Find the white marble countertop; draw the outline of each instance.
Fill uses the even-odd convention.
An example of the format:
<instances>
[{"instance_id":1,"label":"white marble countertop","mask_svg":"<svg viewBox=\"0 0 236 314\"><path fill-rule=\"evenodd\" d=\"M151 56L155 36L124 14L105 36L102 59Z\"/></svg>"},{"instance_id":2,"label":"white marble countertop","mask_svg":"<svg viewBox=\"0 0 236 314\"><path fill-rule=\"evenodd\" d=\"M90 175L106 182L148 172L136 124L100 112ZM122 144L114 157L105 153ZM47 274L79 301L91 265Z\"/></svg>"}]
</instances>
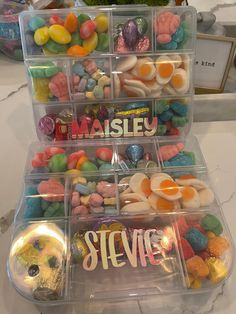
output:
<instances>
[{"instance_id":1,"label":"white marble countertop","mask_svg":"<svg viewBox=\"0 0 236 314\"><path fill-rule=\"evenodd\" d=\"M32 110L25 77L25 72L23 64L11 61L0 54L0 105L1 109L0 122L0 138L2 145L0 156L1 187L0 192L0 217L3 216L7 217L7 213L12 209L16 208L17 203L19 199L23 178L26 157L28 146L31 142L36 140L36 135L34 129ZM215 190L222 205L223 211L234 239L236 239L235 218L236 220L236 169L235 165L236 155L236 121L221 121L219 122L201 122L193 124L192 131L197 137L208 166L209 172L215 186ZM0 263L1 267L0 272L0 314L31 314L48 313L52 314L55 310L38 309L20 297L11 285L8 280L6 272L6 262L10 244L11 232L11 227L7 230L1 228L0 243ZM236 314L236 301L235 297L236 281L236 268L231 277L223 288L223 293L221 290L217 291L210 298L208 303L202 301L202 307L198 307L201 302L197 297L191 302L191 309L187 309L179 313L195 313ZM151 311L147 311L140 304L130 303L122 303L117 308L110 305L106 307L104 311L97 309L96 314L103 314L115 313L119 314L128 313L128 310L132 310L133 314L152 313ZM81 313L75 308L61 313ZM157 313L169 313L164 309L159 309ZM58 314L62 312L57 310L54 312ZM0 227L5 225L0 222Z\"/></svg>"}]
</instances>

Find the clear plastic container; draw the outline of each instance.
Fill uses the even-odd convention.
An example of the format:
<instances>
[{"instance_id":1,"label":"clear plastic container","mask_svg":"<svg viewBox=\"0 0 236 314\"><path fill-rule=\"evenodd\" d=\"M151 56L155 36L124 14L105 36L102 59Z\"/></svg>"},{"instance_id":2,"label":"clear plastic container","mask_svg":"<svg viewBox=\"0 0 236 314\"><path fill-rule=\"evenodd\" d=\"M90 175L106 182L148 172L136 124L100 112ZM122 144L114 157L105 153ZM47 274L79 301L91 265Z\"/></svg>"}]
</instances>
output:
<instances>
[{"instance_id":1,"label":"clear plastic container","mask_svg":"<svg viewBox=\"0 0 236 314\"><path fill-rule=\"evenodd\" d=\"M150 296L180 294L182 295L196 293L195 287L199 287L198 292L208 292L224 283L231 273L233 262L233 247L227 228L219 211L211 212L184 214L132 216L116 216L104 218L86 217L82 218L77 221L73 219L65 219L50 221L31 221L16 225L8 263L8 271L13 284L22 296L34 303L52 305L67 303L96 301L110 302L120 300L145 300ZM211 257L203 250L199 251L198 243L191 242L191 234L198 232L198 228L202 230L202 248L207 247L211 253ZM218 226L217 236L211 238L210 223L212 219ZM189 244L188 249L184 246L187 241Z\"/></svg>"}]
</instances>

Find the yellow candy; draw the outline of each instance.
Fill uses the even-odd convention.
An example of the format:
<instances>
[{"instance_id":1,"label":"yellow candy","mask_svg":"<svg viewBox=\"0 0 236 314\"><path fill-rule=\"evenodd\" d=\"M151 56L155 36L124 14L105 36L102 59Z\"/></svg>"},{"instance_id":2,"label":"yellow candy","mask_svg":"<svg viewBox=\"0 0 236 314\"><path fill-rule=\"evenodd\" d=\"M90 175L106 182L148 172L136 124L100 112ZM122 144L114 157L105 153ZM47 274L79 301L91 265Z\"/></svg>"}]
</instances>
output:
<instances>
[{"instance_id":1,"label":"yellow candy","mask_svg":"<svg viewBox=\"0 0 236 314\"><path fill-rule=\"evenodd\" d=\"M86 186L87 182L87 181L85 177L78 177L74 179L73 182L74 185L78 183L85 184Z\"/></svg>"},{"instance_id":2,"label":"yellow candy","mask_svg":"<svg viewBox=\"0 0 236 314\"><path fill-rule=\"evenodd\" d=\"M209 279L215 284L216 284L222 280L227 277L228 272L227 269L222 260L219 259L214 257L211 257L205 260L205 262L209 269Z\"/></svg>"},{"instance_id":3,"label":"yellow candy","mask_svg":"<svg viewBox=\"0 0 236 314\"><path fill-rule=\"evenodd\" d=\"M81 204L87 206L89 203L90 195L86 196L81 196L80 198Z\"/></svg>"},{"instance_id":4,"label":"yellow candy","mask_svg":"<svg viewBox=\"0 0 236 314\"><path fill-rule=\"evenodd\" d=\"M71 170L67 170L65 173L65 175L80 175L80 171L76 169L69 169Z\"/></svg>"},{"instance_id":5,"label":"yellow candy","mask_svg":"<svg viewBox=\"0 0 236 314\"><path fill-rule=\"evenodd\" d=\"M185 277L185 281L188 288L190 288L192 283L194 282L194 277L190 274L189 274Z\"/></svg>"},{"instance_id":6,"label":"yellow candy","mask_svg":"<svg viewBox=\"0 0 236 314\"><path fill-rule=\"evenodd\" d=\"M49 79L45 78L33 78L33 86L35 94L35 99L40 102L47 102L48 100L50 91L49 90Z\"/></svg>"},{"instance_id":7,"label":"yellow candy","mask_svg":"<svg viewBox=\"0 0 236 314\"><path fill-rule=\"evenodd\" d=\"M41 46L47 43L49 39L49 31L48 27L44 26L44 27L39 28L35 31L34 35L34 39L35 43L39 46Z\"/></svg>"},{"instance_id":8,"label":"yellow candy","mask_svg":"<svg viewBox=\"0 0 236 314\"><path fill-rule=\"evenodd\" d=\"M215 233L214 233L210 231L209 230L206 234L209 240L210 239L216 237Z\"/></svg>"},{"instance_id":9,"label":"yellow candy","mask_svg":"<svg viewBox=\"0 0 236 314\"><path fill-rule=\"evenodd\" d=\"M108 17L106 15L102 14L101 14L97 16L94 21L96 22L96 29L98 33L106 32L108 29Z\"/></svg>"},{"instance_id":10,"label":"yellow candy","mask_svg":"<svg viewBox=\"0 0 236 314\"><path fill-rule=\"evenodd\" d=\"M200 289L202 286L202 281L199 279L195 279L192 283L190 287L193 289Z\"/></svg>"},{"instance_id":11,"label":"yellow candy","mask_svg":"<svg viewBox=\"0 0 236 314\"><path fill-rule=\"evenodd\" d=\"M83 46L87 51L92 52L97 46L98 41L98 37L96 32L92 32L94 33L87 39L83 41Z\"/></svg>"},{"instance_id":12,"label":"yellow candy","mask_svg":"<svg viewBox=\"0 0 236 314\"><path fill-rule=\"evenodd\" d=\"M49 27L49 32L50 38L56 42L56 43L63 44L68 44L71 40L71 35L64 26L56 24L53 25Z\"/></svg>"}]
</instances>

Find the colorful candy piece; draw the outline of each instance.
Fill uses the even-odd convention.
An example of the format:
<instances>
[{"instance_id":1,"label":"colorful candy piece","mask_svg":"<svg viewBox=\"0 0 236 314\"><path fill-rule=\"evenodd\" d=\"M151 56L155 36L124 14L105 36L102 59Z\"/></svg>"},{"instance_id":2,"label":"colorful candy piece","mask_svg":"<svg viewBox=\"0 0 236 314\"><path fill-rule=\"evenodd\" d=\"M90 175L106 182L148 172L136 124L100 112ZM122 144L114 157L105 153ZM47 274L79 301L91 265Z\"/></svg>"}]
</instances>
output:
<instances>
[{"instance_id":1,"label":"colorful candy piece","mask_svg":"<svg viewBox=\"0 0 236 314\"><path fill-rule=\"evenodd\" d=\"M32 83L33 81L33 86L35 94L34 96L36 100L43 103L48 101L49 94L50 90L49 89L49 79L47 78L33 78Z\"/></svg>"},{"instance_id":2,"label":"colorful candy piece","mask_svg":"<svg viewBox=\"0 0 236 314\"><path fill-rule=\"evenodd\" d=\"M155 25L155 29L157 36L157 41L162 44L165 44L170 42L172 38L171 39L171 35L175 33L177 30L180 24L180 16L176 15L169 11L165 11L161 13L156 17Z\"/></svg>"},{"instance_id":3,"label":"colorful candy piece","mask_svg":"<svg viewBox=\"0 0 236 314\"><path fill-rule=\"evenodd\" d=\"M108 181L100 181L97 185L96 190L101 196L105 198L114 197L116 196L116 184L107 182Z\"/></svg>"},{"instance_id":4,"label":"colorful candy piece","mask_svg":"<svg viewBox=\"0 0 236 314\"><path fill-rule=\"evenodd\" d=\"M57 154L64 154L65 152L65 150L63 148L54 146L49 147L45 148L44 153L46 154L47 158L48 159Z\"/></svg>"},{"instance_id":5,"label":"colorful candy piece","mask_svg":"<svg viewBox=\"0 0 236 314\"><path fill-rule=\"evenodd\" d=\"M213 257L210 257L205 260L205 262L209 269L209 279L210 279L212 283L216 284L223 280L223 279L227 277L228 273L227 269L223 261L217 258Z\"/></svg>"},{"instance_id":6,"label":"colorful candy piece","mask_svg":"<svg viewBox=\"0 0 236 314\"><path fill-rule=\"evenodd\" d=\"M186 266L189 273L195 278L203 278L208 276L209 274L209 269L207 265L203 260L202 258L196 255L186 261Z\"/></svg>"},{"instance_id":7,"label":"colorful candy piece","mask_svg":"<svg viewBox=\"0 0 236 314\"><path fill-rule=\"evenodd\" d=\"M89 52L91 52L96 49L98 42L98 36L96 32L93 32L88 38L83 41L83 45L84 49L85 49Z\"/></svg>"},{"instance_id":8,"label":"colorful candy piece","mask_svg":"<svg viewBox=\"0 0 236 314\"><path fill-rule=\"evenodd\" d=\"M46 181L41 181L37 188L38 192L44 200L51 202L59 202L64 200L64 187L60 182L55 179L51 178Z\"/></svg>"},{"instance_id":9,"label":"colorful candy piece","mask_svg":"<svg viewBox=\"0 0 236 314\"><path fill-rule=\"evenodd\" d=\"M63 172L67 170L67 156L64 154L57 154L53 156L52 156L50 160L49 161L48 166L50 171L53 172Z\"/></svg>"},{"instance_id":10,"label":"colorful candy piece","mask_svg":"<svg viewBox=\"0 0 236 314\"><path fill-rule=\"evenodd\" d=\"M141 173L135 173L130 179L129 185L132 191L132 192L136 193L145 197L148 197L152 192L150 186L150 180L145 174Z\"/></svg>"},{"instance_id":11,"label":"colorful candy piece","mask_svg":"<svg viewBox=\"0 0 236 314\"><path fill-rule=\"evenodd\" d=\"M175 145L165 145L160 147L159 150L159 155L160 157L163 161L168 160L172 158L178 154L178 153L184 149L184 144L182 143L178 143Z\"/></svg>"},{"instance_id":12,"label":"colorful candy piece","mask_svg":"<svg viewBox=\"0 0 236 314\"><path fill-rule=\"evenodd\" d=\"M86 48L79 45L74 45L70 47L67 51L67 55L77 57L81 57L85 56L89 54L89 52Z\"/></svg>"},{"instance_id":13,"label":"colorful candy piece","mask_svg":"<svg viewBox=\"0 0 236 314\"><path fill-rule=\"evenodd\" d=\"M56 43L61 44L68 44L71 40L71 35L68 31L64 26L58 24L54 24L49 27L49 34L50 38L56 42Z\"/></svg>"},{"instance_id":14,"label":"colorful candy piece","mask_svg":"<svg viewBox=\"0 0 236 314\"><path fill-rule=\"evenodd\" d=\"M66 17L64 24L64 27L71 33L73 33L77 31L79 23L78 24L78 20L77 18L73 13L69 13Z\"/></svg>"},{"instance_id":15,"label":"colorful candy piece","mask_svg":"<svg viewBox=\"0 0 236 314\"><path fill-rule=\"evenodd\" d=\"M152 192L158 195L163 198L168 199L166 200L173 201L179 199L182 197L179 187L174 181L173 179L169 179L162 176L156 176L153 178L151 178L151 188Z\"/></svg>"},{"instance_id":16,"label":"colorful candy piece","mask_svg":"<svg viewBox=\"0 0 236 314\"><path fill-rule=\"evenodd\" d=\"M35 17L31 17L28 24L30 30L34 32L39 28L40 28L46 25L46 23L44 19L38 16L33 16Z\"/></svg>"},{"instance_id":17,"label":"colorful candy piece","mask_svg":"<svg viewBox=\"0 0 236 314\"><path fill-rule=\"evenodd\" d=\"M191 246L187 240L184 238L182 236L178 242L179 246L182 251L183 257L186 261L187 260L193 257L195 254Z\"/></svg>"},{"instance_id":18,"label":"colorful candy piece","mask_svg":"<svg viewBox=\"0 0 236 314\"><path fill-rule=\"evenodd\" d=\"M51 25L58 24L63 26L64 25L64 21L63 20L60 16L56 15L51 15L53 16L50 16L49 20L49 24Z\"/></svg>"},{"instance_id":19,"label":"colorful candy piece","mask_svg":"<svg viewBox=\"0 0 236 314\"><path fill-rule=\"evenodd\" d=\"M208 238L199 231L198 229L194 228L190 228L185 235L185 239L189 242L195 252L198 252L203 250L206 249L206 248L208 244Z\"/></svg>"},{"instance_id":20,"label":"colorful candy piece","mask_svg":"<svg viewBox=\"0 0 236 314\"><path fill-rule=\"evenodd\" d=\"M69 100L69 92L67 83L67 79L66 75L62 72L58 72L55 76L53 76L48 85L51 92L54 96L58 97L60 101L65 101Z\"/></svg>"},{"instance_id":21,"label":"colorful candy piece","mask_svg":"<svg viewBox=\"0 0 236 314\"><path fill-rule=\"evenodd\" d=\"M148 196L148 200L153 210L157 212L168 211L173 211L178 209L179 208L179 204L178 201L170 201L163 198L153 193L152 193Z\"/></svg>"},{"instance_id":22,"label":"colorful candy piece","mask_svg":"<svg viewBox=\"0 0 236 314\"><path fill-rule=\"evenodd\" d=\"M96 25L96 30L98 33L102 33L107 32L108 28L108 19L107 15L103 14L100 14L95 17L94 21Z\"/></svg>"},{"instance_id":23,"label":"colorful candy piece","mask_svg":"<svg viewBox=\"0 0 236 314\"><path fill-rule=\"evenodd\" d=\"M211 214L207 214L207 215L203 217L201 221L201 225L206 231L210 231L214 233L214 234L218 236L219 235L223 232L223 228L221 223L217 217Z\"/></svg>"},{"instance_id":24,"label":"colorful candy piece","mask_svg":"<svg viewBox=\"0 0 236 314\"><path fill-rule=\"evenodd\" d=\"M196 209L200 207L201 206L200 201L200 199L198 191L192 187L188 186L186 186L181 189L182 198L181 199L182 207L185 208Z\"/></svg>"},{"instance_id":25,"label":"colorful candy piece","mask_svg":"<svg viewBox=\"0 0 236 314\"><path fill-rule=\"evenodd\" d=\"M104 147L100 147L102 148L98 148L95 153L97 158L98 158L103 161L110 162L112 161L113 153L113 152L110 148Z\"/></svg>"},{"instance_id":26,"label":"colorful candy piece","mask_svg":"<svg viewBox=\"0 0 236 314\"><path fill-rule=\"evenodd\" d=\"M39 46L45 45L48 41L50 37L49 31L48 27L44 26L39 28L35 31L34 35L34 39L35 43Z\"/></svg>"},{"instance_id":27,"label":"colorful candy piece","mask_svg":"<svg viewBox=\"0 0 236 314\"><path fill-rule=\"evenodd\" d=\"M80 27L80 37L84 40L90 38L91 35L95 32L96 28L96 24L95 22L91 20L88 20L84 22Z\"/></svg>"},{"instance_id":28,"label":"colorful candy piece","mask_svg":"<svg viewBox=\"0 0 236 314\"><path fill-rule=\"evenodd\" d=\"M212 256L216 257L220 257L226 252L229 247L229 243L227 239L225 238L220 236L216 236L216 237L211 238L208 240L208 244L207 249Z\"/></svg>"}]
</instances>

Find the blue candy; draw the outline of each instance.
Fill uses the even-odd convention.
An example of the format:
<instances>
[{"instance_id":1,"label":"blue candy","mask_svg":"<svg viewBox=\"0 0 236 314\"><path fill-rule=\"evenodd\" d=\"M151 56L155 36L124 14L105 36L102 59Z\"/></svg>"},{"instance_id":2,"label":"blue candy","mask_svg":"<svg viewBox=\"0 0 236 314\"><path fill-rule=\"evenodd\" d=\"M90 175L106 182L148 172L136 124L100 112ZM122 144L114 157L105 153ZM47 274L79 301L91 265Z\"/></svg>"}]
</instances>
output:
<instances>
[{"instance_id":1,"label":"blue candy","mask_svg":"<svg viewBox=\"0 0 236 314\"><path fill-rule=\"evenodd\" d=\"M139 103L133 102L135 103L129 103L125 105L124 104L124 108L123 106L124 110L128 110L141 108L149 106L148 105L148 103L144 102Z\"/></svg>"},{"instance_id":2,"label":"blue candy","mask_svg":"<svg viewBox=\"0 0 236 314\"><path fill-rule=\"evenodd\" d=\"M204 235L197 229L195 228L190 228L185 235L186 240L189 242L195 252L198 252L204 250L207 246L208 242L208 238Z\"/></svg>"},{"instance_id":3,"label":"blue candy","mask_svg":"<svg viewBox=\"0 0 236 314\"><path fill-rule=\"evenodd\" d=\"M26 203L25 211L23 217L26 219L35 218L39 218L43 216L43 211L41 207L41 198L38 194L37 187L31 186L27 188L25 192L25 205Z\"/></svg>"},{"instance_id":4,"label":"blue candy","mask_svg":"<svg viewBox=\"0 0 236 314\"><path fill-rule=\"evenodd\" d=\"M88 78L86 89L88 91L93 91L93 90L96 85L96 81L94 79L90 78Z\"/></svg>"},{"instance_id":5,"label":"blue candy","mask_svg":"<svg viewBox=\"0 0 236 314\"><path fill-rule=\"evenodd\" d=\"M46 25L46 23L44 19L38 16L35 16L31 18L28 24L29 29L34 32L39 28L40 28Z\"/></svg>"},{"instance_id":6,"label":"blue candy","mask_svg":"<svg viewBox=\"0 0 236 314\"><path fill-rule=\"evenodd\" d=\"M83 65L79 63L75 63L72 68L73 73L79 75L81 77L83 77L85 75L85 71Z\"/></svg>"},{"instance_id":7,"label":"blue candy","mask_svg":"<svg viewBox=\"0 0 236 314\"><path fill-rule=\"evenodd\" d=\"M192 153L180 152L174 157L167 161L164 161L164 166L167 167L176 167L191 166L195 164L194 155Z\"/></svg>"},{"instance_id":8,"label":"blue candy","mask_svg":"<svg viewBox=\"0 0 236 314\"><path fill-rule=\"evenodd\" d=\"M165 122L171 120L171 119L173 116L173 112L170 110L166 110L168 111L165 111L161 114L159 116L160 119Z\"/></svg>"},{"instance_id":9,"label":"blue candy","mask_svg":"<svg viewBox=\"0 0 236 314\"><path fill-rule=\"evenodd\" d=\"M187 106L178 102L172 102L170 106L172 110L176 113L181 116L186 116L187 112Z\"/></svg>"},{"instance_id":10,"label":"blue candy","mask_svg":"<svg viewBox=\"0 0 236 314\"><path fill-rule=\"evenodd\" d=\"M75 190L76 191L82 194L83 195L89 195L90 191L88 186L78 183L77 185L76 183Z\"/></svg>"},{"instance_id":11,"label":"blue candy","mask_svg":"<svg viewBox=\"0 0 236 314\"><path fill-rule=\"evenodd\" d=\"M99 167L99 171L105 171L103 172L107 171L110 171L112 169L112 165L109 163L105 163L103 164Z\"/></svg>"},{"instance_id":12,"label":"blue candy","mask_svg":"<svg viewBox=\"0 0 236 314\"><path fill-rule=\"evenodd\" d=\"M172 36L172 40L176 42L177 44L182 42L184 38L184 30L182 26L180 26L177 30Z\"/></svg>"}]
</instances>

